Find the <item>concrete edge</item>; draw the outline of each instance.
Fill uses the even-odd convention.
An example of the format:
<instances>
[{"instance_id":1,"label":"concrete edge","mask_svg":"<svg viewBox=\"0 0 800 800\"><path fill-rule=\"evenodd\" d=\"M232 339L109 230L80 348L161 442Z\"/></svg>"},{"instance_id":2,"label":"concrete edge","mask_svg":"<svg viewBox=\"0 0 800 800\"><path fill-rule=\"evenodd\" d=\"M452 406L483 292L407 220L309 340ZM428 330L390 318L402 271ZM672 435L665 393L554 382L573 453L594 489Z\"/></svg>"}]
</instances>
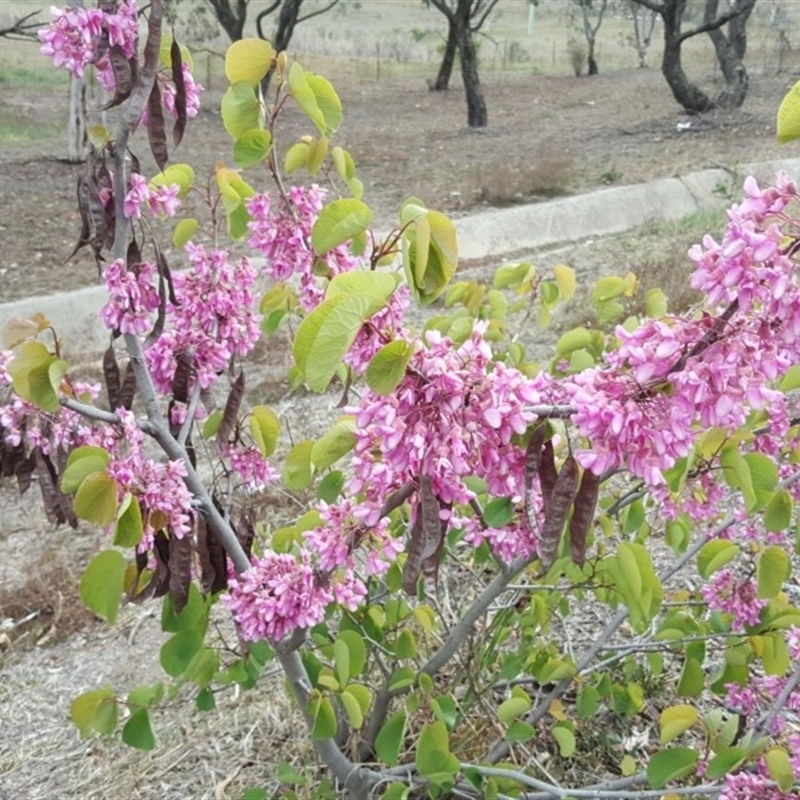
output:
<instances>
[{"instance_id":1,"label":"concrete edge","mask_svg":"<svg viewBox=\"0 0 800 800\"><path fill-rule=\"evenodd\" d=\"M557 199L549 202L476 213L456 220L460 258L466 261L492 257L501 262L505 256L525 250L535 250L589 237L614 235L637 227L651 220L676 220L708 207L724 207L728 201L720 195L720 189L729 190L734 197L741 194L741 183L746 175L753 175L762 183L772 180L777 171L785 171L791 176L800 176L800 158L756 164L741 165L734 173L722 168L709 169L678 178L668 178L637 185L613 187L582 195ZM99 318L99 311L105 299L104 287L94 286L70 292L29 298L0 305L0 329L11 318L27 318L37 312L44 314L52 323L62 341L66 358L77 353L92 358L108 346L110 339Z\"/></svg>"}]
</instances>

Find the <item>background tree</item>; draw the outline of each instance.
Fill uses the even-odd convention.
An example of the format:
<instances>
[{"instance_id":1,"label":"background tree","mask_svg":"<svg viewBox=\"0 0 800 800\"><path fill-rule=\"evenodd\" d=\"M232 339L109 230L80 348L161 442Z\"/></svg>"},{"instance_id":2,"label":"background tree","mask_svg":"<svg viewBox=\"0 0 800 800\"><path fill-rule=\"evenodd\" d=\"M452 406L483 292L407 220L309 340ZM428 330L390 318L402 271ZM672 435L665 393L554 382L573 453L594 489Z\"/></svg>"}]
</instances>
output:
<instances>
[{"instance_id":1,"label":"background tree","mask_svg":"<svg viewBox=\"0 0 800 800\"><path fill-rule=\"evenodd\" d=\"M82 162L86 157L88 143L86 121L86 85L83 77L70 76L70 93L67 128L67 160L72 163ZM0 27L0 38L19 40L38 41L36 31L43 25L37 18L40 12L38 10L27 14L4 27ZM67 0L66 5L74 7L83 7L83 0Z\"/></svg>"},{"instance_id":2,"label":"background tree","mask_svg":"<svg viewBox=\"0 0 800 800\"><path fill-rule=\"evenodd\" d=\"M632 0L660 15L664 24L664 49L662 63L662 72L677 101L690 114L707 112L717 107L731 108L740 107L746 96L748 85L748 76L743 61L746 48L745 25L757 0L739 0L730 4L727 10L720 14L717 0L705 0L703 22L685 31L682 27L687 8L687 0ZM712 98L696 85L690 81L683 68L681 58L681 47L686 40L701 33L708 33L712 40L726 83L725 87L716 98ZM727 37L720 29L728 24Z\"/></svg>"},{"instance_id":3,"label":"background tree","mask_svg":"<svg viewBox=\"0 0 800 800\"><path fill-rule=\"evenodd\" d=\"M628 0L628 6L632 19L634 32L629 40L637 53L639 68L648 68L648 54L657 17L657 13L651 9L643 7L633 0Z\"/></svg>"},{"instance_id":4,"label":"background tree","mask_svg":"<svg viewBox=\"0 0 800 800\"><path fill-rule=\"evenodd\" d=\"M471 129L488 126L488 113L480 82L478 70L477 55L473 34L479 31L499 0L429 0L429 3L446 17L448 22L448 39L454 38L459 55L468 111L468 124ZM437 80L438 85L442 80L445 85L449 85L449 74L445 73L447 54L447 47Z\"/></svg>"},{"instance_id":5,"label":"background tree","mask_svg":"<svg viewBox=\"0 0 800 800\"><path fill-rule=\"evenodd\" d=\"M587 59L589 76L599 74L595 51L597 34L601 25L609 0L573 0L574 4L578 6L581 12L583 33L588 45ZM591 18L595 15L594 24Z\"/></svg>"},{"instance_id":6,"label":"background tree","mask_svg":"<svg viewBox=\"0 0 800 800\"><path fill-rule=\"evenodd\" d=\"M256 15L256 27L259 37L266 40L270 38L264 33L264 22L271 14L278 13L278 20L272 43L278 51L287 49L296 25L326 12L338 4L339 0L331 0L323 6L309 11L301 16L301 10L306 0L274 0ZM232 42L242 38L251 0L205 0Z\"/></svg>"}]
</instances>

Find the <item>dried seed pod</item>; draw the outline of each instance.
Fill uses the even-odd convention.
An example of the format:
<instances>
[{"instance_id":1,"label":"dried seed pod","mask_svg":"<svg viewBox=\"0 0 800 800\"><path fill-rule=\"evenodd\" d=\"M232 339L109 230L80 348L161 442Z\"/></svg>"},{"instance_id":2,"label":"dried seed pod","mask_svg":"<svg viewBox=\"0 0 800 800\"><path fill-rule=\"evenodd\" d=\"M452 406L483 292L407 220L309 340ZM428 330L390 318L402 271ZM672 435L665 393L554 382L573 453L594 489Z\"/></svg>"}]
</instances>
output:
<instances>
[{"instance_id":1,"label":"dried seed pod","mask_svg":"<svg viewBox=\"0 0 800 800\"><path fill-rule=\"evenodd\" d=\"M534 429L526 449L525 466L525 511L528 524L531 530L535 530L537 525L532 493L532 486L535 476L539 473L540 465L542 460L544 440L547 432L547 426L545 422L539 422Z\"/></svg>"},{"instance_id":2,"label":"dried seed pod","mask_svg":"<svg viewBox=\"0 0 800 800\"><path fill-rule=\"evenodd\" d=\"M542 571L546 571L553 563L557 553L566 519L576 495L578 484L578 467L577 463L572 455L568 455L556 480L546 508L545 519L539 543L539 556L542 567Z\"/></svg>"},{"instance_id":3,"label":"dried seed pod","mask_svg":"<svg viewBox=\"0 0 800 800\"><path fill-rule=\"evenodd\" d=\"M593 521L599 493L600 477L587 468L583 473L573 506L573 510L569 526L571 559L580 566L584 566L587 536Z\"/></svg>"}]
</instances>

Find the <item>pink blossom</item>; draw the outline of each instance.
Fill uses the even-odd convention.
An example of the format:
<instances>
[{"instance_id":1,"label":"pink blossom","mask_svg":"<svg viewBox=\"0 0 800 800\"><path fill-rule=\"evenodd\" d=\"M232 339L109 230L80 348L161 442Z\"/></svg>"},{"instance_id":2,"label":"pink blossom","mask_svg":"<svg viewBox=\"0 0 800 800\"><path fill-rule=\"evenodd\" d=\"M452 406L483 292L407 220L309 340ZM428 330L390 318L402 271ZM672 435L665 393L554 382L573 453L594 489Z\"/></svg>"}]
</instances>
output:
<instances>
[{"instance_id":1,"label":"pink blossom","mask_svg":"<svg viewBox=\"0 0 800 800\"><path fill-rule=\"evenodd\" d=\"M252 569L228 580L228 592L220 598L229 607L244 639L252 641L267 640L277 641L298 628L309 628L323 620L325 607L334 600L331 590L318 582L307 557L299 561L292 555L267 552L260 558L252 558Z\"/></svg>"}]
</instances>

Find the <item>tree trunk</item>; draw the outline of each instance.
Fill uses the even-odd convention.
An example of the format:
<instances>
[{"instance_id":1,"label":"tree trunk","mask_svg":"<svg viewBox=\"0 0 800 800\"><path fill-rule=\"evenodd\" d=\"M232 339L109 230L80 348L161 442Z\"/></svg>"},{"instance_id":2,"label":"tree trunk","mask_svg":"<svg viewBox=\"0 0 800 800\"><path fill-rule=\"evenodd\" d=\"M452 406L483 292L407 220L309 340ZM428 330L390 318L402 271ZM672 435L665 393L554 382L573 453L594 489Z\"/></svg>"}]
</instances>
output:
<instances>
[{"instance_id":1,"label":"tree trunk","mask_svg":"<svg viewBox=\"0 0 800 800\"><path fill-rule=\"evenodd\" d=\"M690 114L704 113L713 109L715 104L711 98L689 80L683 69L681 61L681 26L686 0L676 0L665 4L661 12L664 23L664 49L662 61L662 72L677 102Z\"/></svg>"},{"instance_id":2,"label":"tree trunk","mask_svg":"<svg viewBox=\"0 0 800 800\"><path fill-rule=\"evenodd\" d=\"M86 118L86 85L85 78L72 76L70 80L70 92L67 128L67 160L71 163L80 163L86 159L88 152L88 142ZM67 6L74 8L84 8L83 0L67 0Z\"/></svg>"},{"instance_id":3,"label":"tree trunk","mask_svg":"<svg viewBox=\"0 0 800 800\"><path fill-rule=\"evenodd\" d=\"M752 10L755 0L745 0L741 4L743 8L742 13L728 22L728 37L718 28L707 32L713 44L725 82L725 86L716 99L716 104L724 108L738 108L743 104L749 87L749 78L743 60L746 50L746 24ZM705 18L707 22L716 19L718 0L706 0Z\"/></svg>"},{"instance_id":4,"label":"tree trunk","mask_svg":"<svg viewBox=\"0 0 800 800\"><path fill-rule=\"evenodd\" d=\"M682 67L680 41L669 43L665 42L665 46L662 63L662 72L671 90L676 101L690 114L698 114L712 110L715 106L714 101L693 83L689 80Z\"/></svg>"},{"instance_id":5,"label":"tree trunk","mask_svg":"<svg viewBox=\"0 0 800 800\"><path fill-rule=\"evenodd\" d=\"M78 78L73 76L70 82L70 91L69 114L67 130L67 160L72 163L81 163L87 158L88 142L86 120L86 83L83 77Z\"/></svg>"},{"instance_id":6,"label":"tree trunk","mask_svg":"<svg viewBox=\"0 0 800 800\"><path fill-rule=\"evenodd\" d=\"M243 38L243 30L246 19L247 11L247 4L248 0L233 0L234 5L231 4L231 0L205 0L212 8L216 17L220 24L226 32L232 42L238 41Z\"/></svg>"},{"instance_id":7,"label":"tree trunk","mask_svg":"<svg viewBox=\"0 0 800 800\"><path fill-rule=\"evenodd\" d=\"M588 76L599 75L599 67L595 55L595 40L593 37L588 40L588 54L587 58L588 68Z\"/></svg>"},{"instance_id":8,"label":"tree trunk","mask_svg":"<svg viewBox=\"0 0 800 800\"><path fill-rule=\"evenodd\" d=\"M468 126L473 129L488 126L488 114L479 79L477 59L477 54L470 25L470 17L472 9L472 0L458 0L455 12L448 16L449 23L454 29L460 58L462 77L466 98L468 115Z\"/></svg>"},{"instance_id":9,"label":"tree trunk","mask_svg":"<svg viewBox=\"0 0 800 800\"><path fill-rule=\"evenodd\" d=\"M473 128L487 127L488 123L488 113L479 78L477 62L477 55L472 35L467 22L459 34L459 48L462 76L466 97L468 113L468 127Z\"/></svg>"},{"instance_id":10,"label":"tree trunk","mask_svg":"<svg viewBox=\"0 0 800 800\"><path fill-rule=\"evenodd\" d=\"M458 44L458 39L455 26L452 21L448 18L448 33L443 58L435 81L430 88L436 91L445 91L449 90L449 83L451 76Z\"/></svg>"}]
</instances>

